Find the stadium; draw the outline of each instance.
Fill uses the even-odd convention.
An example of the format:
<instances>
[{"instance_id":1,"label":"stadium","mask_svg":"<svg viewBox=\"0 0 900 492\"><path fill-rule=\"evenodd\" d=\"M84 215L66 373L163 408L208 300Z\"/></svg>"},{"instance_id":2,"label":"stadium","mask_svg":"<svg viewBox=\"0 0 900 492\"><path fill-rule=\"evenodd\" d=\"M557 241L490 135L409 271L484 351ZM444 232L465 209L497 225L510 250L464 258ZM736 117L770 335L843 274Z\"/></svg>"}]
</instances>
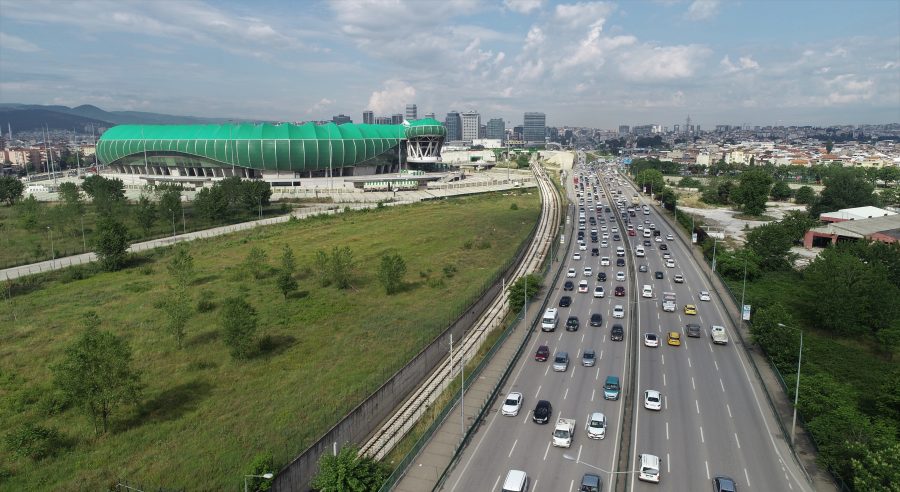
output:
<instances>
[{"instance_id":1,"label":"stadium","mask_svg":"<svg viewBox=\"0 0 900 492\"><path fill-rule=\"evenodd\" d=\"M109 171L154 183L174 181L188 183L196 183L235 176L251 179L262 179L277 187L299 185L300 178L371 176L408 171L435 171L444 169L440 153L447 129L435 119L422 119L395 125L353 124L302 124L142 125L120 125L109 129L100 138L97 145L97 158Z\"/></svg>"}]
</instances>

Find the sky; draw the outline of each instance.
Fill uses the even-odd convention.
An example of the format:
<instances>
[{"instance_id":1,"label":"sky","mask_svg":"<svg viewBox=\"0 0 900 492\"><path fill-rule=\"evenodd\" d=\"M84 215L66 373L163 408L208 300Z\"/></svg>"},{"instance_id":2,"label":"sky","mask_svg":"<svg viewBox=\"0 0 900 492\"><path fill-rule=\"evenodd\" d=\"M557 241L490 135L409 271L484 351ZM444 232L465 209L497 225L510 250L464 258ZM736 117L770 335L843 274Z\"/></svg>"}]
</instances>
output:
<instances>
[{"instance_id":1,"label":"sky","mask_svg":"<svg viewBox=\"0 0 900 492\"><path fill-rule=\"evenodd\" d=\"M531 0L414 0L256 1L0 0L0 103L95 105L107 110L136 110L183 115L285 121L323 120L343 112L359 123L366 108L381 116L404 112L406 103L417 103L419 116L433 111L441 121L449 110L478 110L483 120L501 117L510 125L521 125L524 111L544 111L549 126L583 126L612 129L620 125L655 124L672 127L690 117L693 124L808 125L900 123L900 1L761 0L657 0L610 2Z\"/></svg>"}]
</instances>

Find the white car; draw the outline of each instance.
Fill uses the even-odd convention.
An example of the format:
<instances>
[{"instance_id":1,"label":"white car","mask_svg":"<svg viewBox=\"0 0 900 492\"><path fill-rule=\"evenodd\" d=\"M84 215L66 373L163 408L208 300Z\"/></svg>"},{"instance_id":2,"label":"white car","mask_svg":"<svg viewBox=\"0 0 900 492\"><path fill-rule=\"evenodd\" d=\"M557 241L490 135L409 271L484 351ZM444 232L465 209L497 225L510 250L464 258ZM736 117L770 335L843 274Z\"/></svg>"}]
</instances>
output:
<instances>
[{"instance_id":1,"label":"white car","mask_svg":"<svg viewBox=\"0 0 900 492\"><path fill-rule=\"evenodd\" d=\"M644 230L644 226L641 224L640 223L637 227L637 230L641 230L642 232Z\"/></svg>"},{"instance_id":2,"label":"white car","mask_svg":"<svg viewBox=\"0 0 900 492\"><path fill-rule=\"evenodd\" d=\"M607 425L607 421L605 415L600 412L594 412L589 417L586 426L586 431L589 438L594 439L604 439Z\"/></svg>"},{"instance_id":3,"label":"white car","mask_svg":"<svg viewBox=\"0 0 900 492\"><path fill-rule=\"evenodd\" d=\"M592 275L592 267L588 266L583 269L583 275L587 277L591 277Z\"/></svg>"},{"instance_id":4,"label":"white car","mask_svg":"<svg viewBox=\"0 0 900 492\"><path fill-rule=\"evenodd\" d=\"M619 319L624 318L624 307L621 305L615 305L614 307L612 316L615 318Z\"/></svg>"},{"instance_id":5,"label":"white car","mask_svg":"<svg viewBox=\"0 0 900 492\"><path fill-rule=\"evenodd\" d=\"M655 238L655 242L662 242L662 237L660 236L656 236Z\"/></svg>"},{"instance_id":6,"label":"white car","mask_svg":"<svg viewBox=\"0 0 900 492\"><path fill-rule=\"evenodd\" d=\"M587 247L586 248L586 243L582 242L580 242L578 248L581 251L586 251Z\"/></svg>"},{"instance_id":7,"label":"white car","mask_svg":"<svg viewBox=\"0 0 900 492\"><path fill-rule=\"evenodd\" d=\"M600 246L601 247L605 248L609 247L608 241L604 240L605 241L601 241Z\"/></svg>"},{"instance_id":8,"label":"white car","mask_svg":"<svg viewBox=\"0 0 900 492\"><path fill-rule=\"evenodd\" d=\"M651 223L649 226L651 230L655 230L656 228L655 224Z\"/></svg>"},{"instance_id":9,"label":"white car","mask_svg":"<svg viewBox=\"0 0 900 492\"><path fill-rule=\"evenodd\" d=\"M580 252L575 252L573 255L573 260L581 260L581 256Z\"/></svg>"},{"instance_id":10,"label":"white car","mask_svg":"<svg viewBox=\"0 0 900 492\"><path fill-rule=\"evenodd\" d=\"M577 272L576 271L574 268L570 268L567 272L566 277L568 278L572 278L576 277Z\"/></svg>"},{"instance_id":11,"label":"white car","mask_svg":"<svg viewBox=\"0 0 900 492\"><path fill-rule=\"evenodd\" d=\"M610 236L609 235L608 233L603 233L602 235L602 239L608 240Z\"/></svg>"},{"instance_id":12,"label":"white car","mask_svg":"<svg viewBox=\"0 0 900 492\"><path fill-rule=\"evenodd\" d=\"M588 286L588 282L585 280L581 280L579 283L578 288L578 292L581 293L587 293L589 289Z\"/></svg>"},{"instance_id":13,"label":"white car","mask_svg":"<svg viewBox=\"0 0 900 492\"><path fill-rule=\"evenodd\" d=\"M600 264L602 266L610 266L610 258L605 256L603 257L601 257Z\"/></svg>"},{"instance_id":14,"label":"white car","mask_svg":"<svg viewBox=\"0 0 900 492\"><path fill-rule=\"evenodd\" d=\"M663 259L667 260L672 258L671 254L667 252L662 255Z\"/></svg>"},{"instance_id":15,"label":"white car","mask_svg":"<svg viewBox=\"0 0 900 492\"><path fill-rule=\"evenodd\" d=\"M606 225L602 225L604 226L601 226L601 231L606 232L608 231L608 227Z\"/></svg>"},{"instance_id":16,"label":"white car","mask_svg":"<svg viewBox=\"0 0 900 492\"><path fill-rule=\"evenodd\" d=\"M645 333L644 338L644 345L648 347L659 347L659 338L656 334L650 333Z\"/></svg>"},{"instance_id":17,"label":"white car","mask_svg":"<svg viewBox=\"0 0 900 492\"><path fill-rule=\"evenodd\" d=\"M625 273L621 271L620 271L616 273L616 280L619 281L624 281L625 279Z\"/></svg>"},{"instance_id":18,"label":"white car","mask_svg":"<svg viewBox=\"0 0 900 492\"><path fill-rule=\"evenodd\" d=\"M684 278L682 274L676 274L673 279L675 283L684 283Z\"/></svg>"},{"instance_id":19,"label":"white car","mask_svg":"<svg viewBox=\"0 0 900 492\"><path fill-rule=\"evenodd\" d=\"M711 297L709 292L704 290L705 291L700 291L699 296L699 300L702 301L710 301Z\"/></svg>"},{"instance_id":20,"label":"white car","mask_svg":"<svg viewBox=\"0 0 900 492\"><path fill-rule=\"evenodd\" d=\"M644 408L657 411L661 410L662 406L662 402L660 392L655 390L646 390L644 393Z\"/></svg>"},{"instance_id":21,"label":"white car","mask_svg":"<svg viewBox=\"0 0 900 492\"><path fill-rule=\"evenodd\" d=\"M516 392L511 392L507 397L501 409L501 414L504 416L517 416L522 405L523 399L522 393Z\"/></svg>"},{"instance_id":22,"label":"white car","mask_svg":"<svg viewBox=\"0 0 900 492\"><path fill-rule=\"evenodd\" d=\"M605 294L604 290L602 286L596 286L593 293L593 297L598 298L604 298Z\"/></svg>"},{"instance_id":23,"label":"white car","mask_svg":"<svg viewBox=\"0 0 900 492\"><path fill-rule=\"evenodd\" d=\"M670 241L674 240L674 238L672 234L667 234L666 237L667 240Z\"/></svg>"},{"instance_id":24,"label":"white car","mask_svg":"<svg viewBox=\"0 0 900 492\"><path fill-rule=\"evenodd\" d=\"M675 266L675 261L672 259L668 259L670 260L666 260L666 267L669 268L674 268Z\"/></svg>"}]
</instances>

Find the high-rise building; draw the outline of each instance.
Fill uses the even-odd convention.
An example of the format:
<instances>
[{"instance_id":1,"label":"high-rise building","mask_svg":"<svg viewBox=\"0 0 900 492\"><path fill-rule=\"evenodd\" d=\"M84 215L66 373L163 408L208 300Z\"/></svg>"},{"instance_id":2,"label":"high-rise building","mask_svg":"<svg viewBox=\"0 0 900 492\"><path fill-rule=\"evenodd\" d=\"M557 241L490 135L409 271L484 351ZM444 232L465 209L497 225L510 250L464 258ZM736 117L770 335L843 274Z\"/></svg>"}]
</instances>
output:
<instances>
[{"instance_id":1,"label":"high-rise building","mask_svg":"<svg viewBox=\"0 0 900 492\"><path fill-rule=\"evenodd\" d=\"M393 124L397 125L402 124L403 120L403 115L399 113L398 113L391 115L391 124Z\"/></svg>"},{"instance_id":2,"label":"high-rise building","mask_svg":"<svg viewBox=\"0 0 900 492\"><path fill-rule=\"evenodd\" d=\"M425 119L435 119L435 113L431 112L427 113L424 116Z\"/></svg>"},{"instance_id":3,"label":"high-rise building","mask_svg":"<svg viewBox=\"0 0 900 492\"><path fill-rule=\"evenodd\" d=\"M373 111L369 110L367 110L363 112L363 123L366 124L374 124L375 120Z\"/></svg>"},{"instance_id":4,"label":"high-rise building","mask_svg":"<svg viewBox=\"0 0 900 492\"><path fill-rule=\"evenodd\" d=\"M479 138L479 133L481 125L481 121L480 114L476 111L471 110L461 113L462 123L462 136L461 140L466 141L471 141Z\"/></svg>"},{"instance_id":5,"label":"high-rise building","mask_svg":"<svg viewBox=\"0 0 900 492\"><path fill-rule=\"evenodd\" d=\"M630 127L627 125L620 125L618 128L618 134L621 135L626 135L630 133Z\"/></svg>"},{"instance_id":6,"label":"high-rise building","mask_svg":"<svg viewBox=\"0 0 900 492\"><path fill-rule=\"evenodd\" d=\"M499 118L493 118L488 121L486 127L486 131L485 138L490 139L498 139L505 140L505 123L503 119Z\"/></svg>"},{"instance_id":7,"label":"high-rise building","mask_svg":"<svg viewBox=\"0 0 900 492\"><path fill-rule=\"evenodd\" d=\"M445 126L447 130L447 141L462 141L462 122L460 113L456 111L451 111L447 113L445 120Z\"/></svg>"},{"instance_id":8,"label":"high-rise building","mask_svg":"<svg viewBox=\"0 0 900 492\"><path fill-rule=\"evenodd\" d=\"M524 120L523 124L524 128L524 132L523 139L527 142L533 142L544 143L546 140L546 117L544 113L538 112L526 112L524 115Z\"/></svg>"},{"instance_id":9,"label":"high-rise building","mask_svg":"<svg viewBox=\"0 0 900 492\"><path fill-rule=\"evenodd\" d=\"M348 116L343 114L340 114L332 117L332 122L339 125L341 124L348 123L352 123L352 119Z\"/></svg>"},{"instance_id":10,"label":"high-rise building","mask_svg":"<svg viewBox=\"0 0 900 492\"><path fill-rule=\"evenodd\" d=\"M516 140L523 140L524 130L524 126L518 125L520 126L514 126L513 131L513 138Z\"/></svg>"},{"instance_id":11,"label":"high-rise building","mask_svg":"<svg viewBox=\"0 0 900 492\"><path fill-rule=\"evenodd\" d=\"M405 111L405 119L408 121L412 121L418 119L417 112L417 104L407 104Z\"/></svg>"},{"instance_id":12,"label":"high-rise building","mask_svg":"<svg viewBox=\"0 0 900 492\"><path fill-rule=\"evenodd\" d=\"M391 117L383 116L377 116L379 117L375 117L375 124L393 124L392 119Z\"/></svg>"}]
</instances>

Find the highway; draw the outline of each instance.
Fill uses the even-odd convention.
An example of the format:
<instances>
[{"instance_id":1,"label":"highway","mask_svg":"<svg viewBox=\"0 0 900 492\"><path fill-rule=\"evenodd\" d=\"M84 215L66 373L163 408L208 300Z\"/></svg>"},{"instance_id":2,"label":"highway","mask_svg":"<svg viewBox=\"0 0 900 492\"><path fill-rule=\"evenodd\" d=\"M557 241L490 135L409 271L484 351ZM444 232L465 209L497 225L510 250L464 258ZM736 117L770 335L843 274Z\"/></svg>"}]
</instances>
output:
<instances>
[{"instance_id":1,"label":"highway","mask_svg":"<svg viewBox=\"0 0 900 492\"><path fill-rule=\"evenodd\" d=\"M530 490L577 491L584 472L602 476L605 490L610 490L617 477L627 480L629 491L659 490L678 491L711 490L711 477L727 474L737 482L739 491L812 491L788 448L722 306L713 291L711 301L699 301L699 291L711 289L679 236L667 241L668 228L652 206L645 216L638 207L636 217L626 217L634 227L654 225L661 230L659 242L637 230L633 237L620 230L621 241L613 241L612 226L624 227L615 205L611 213L590 211L591 202L585 200L586 215L598 217L596 227L610 236L606 248L588 238L580 259L574 259L578 246L567 234L565 264L558 283L550 287L548 307L557 305L563 295L572 297L571 307L559 307L559 324L555 332L537 332L487 419L444 482L442 491L499 490L509 469L524 470L530 478ZM625 376L629 357L636 357L634 379L622 381L624 389L635 383L632 428L631 470L616 470L622 426L623 400L604 401L602 386L607 375ZM630 205L635 190L613 172L600 176L607 190L600 190L600 201L609 207L617 189ZM558 417L573 418L577 423L571 449L551 447L553 426ZM638 481L636 472L642 452L660 457L660 484ZM608 419L607 436L602 441L587 438L585 421L592 412L603 412ZM591 175L578 160L575 171L566 180L567 195L575 204L565 231L577 223L579 204L572 175ZM525 395L521 411L515 418L499 415L506 393L517 390ZM538 400L550 400L554 409L549 423L542 426L531 421L531 412ZM659 390L664 398L661 411L643 408L643 390ZM711 325L725 326L730 341L725 345L712 345L708 329ZM566 351L571 355L567 372L555 372L551 367L556 351ZM662 292L676 293L676 312L661 311ZM589 292L563 291L563 283L569 279L577 286L581 279L588 280ZM624 341L612 342L609 336L612 324L621 323L627 332ZM580 355L588 348L597 351L596 366L583 368ZM658 334L661 346L652 348L642 345L645 331ZM533 357L539 345L550 346L550 360L540 363ZM578 332L565 331L566 319L573 314L581 320ZM616 267L616 247L622 245L627 250L625 267ZM668 331L680 332L682 346L666 345ZM700 324L700 338L687 337L686 323ZM611 319L615 304L626 306L625 319ZM587 325L592 313L604 315L600 328ZM647 240L646 257L634 257L634 248ZM643 285L652 285L653 298L639 296ZM676 266L666 268L662 254L670 253ZM605 287L603 299L592 296L596 284ZM684 314L685 303L697 306L697 315ZM615 286L625 287L625 297L612 296ZM565 270L575 268L576 278L566 278ZM611 258L611 266L599 265L603 256ZM616 281L616 272L624 272L626 281ZM674 283L675 274L684 275L684 283ZM586 265L593 269L590 278L583 275ZM607 273L606 282L597 279L598 272ZM599 247L599 256L591 256L591 247ZM637 272L640 264L647 265L647 272ZM663 272L663 279L653 278L656 271Z\"/></svg>"}]
</instances>

